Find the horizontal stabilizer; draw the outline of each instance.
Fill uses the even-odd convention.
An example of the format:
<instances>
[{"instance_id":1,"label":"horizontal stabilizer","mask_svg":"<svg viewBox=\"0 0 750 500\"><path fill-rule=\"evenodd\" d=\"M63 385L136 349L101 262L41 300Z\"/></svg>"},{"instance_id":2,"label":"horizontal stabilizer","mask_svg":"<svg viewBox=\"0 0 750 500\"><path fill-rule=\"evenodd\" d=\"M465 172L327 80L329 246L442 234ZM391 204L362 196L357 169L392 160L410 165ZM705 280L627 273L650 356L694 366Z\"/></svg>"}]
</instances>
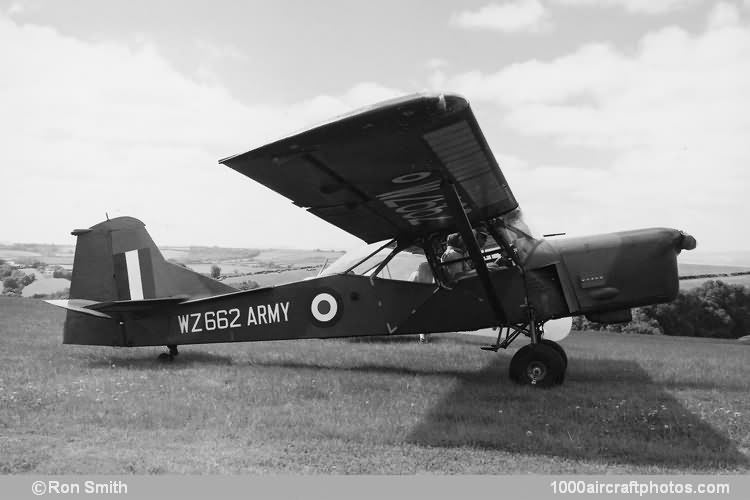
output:
<instances>
[{"instance_id":1,"label":"horizontal stabilizer","mask_svg":"<svg viewBox=\"0 0 750 500\"><path fill-rule=\"evenodd\" d=\"M109 319L114 319L109 314L116 313L140 313L161 310L185 301L186 297L183 296L179 297L173 297L153 299L113 301L100 302L83 299L50 300L45 301L52 305L64 308L68 310L100 318Z\"/></svg>"},{"instance_id":2,"label":"horizontal stabilizer","mask_svg":"<svg viewBox=\"0 0 750 500\"><path fill-rule=\"evenodd\" d=\"M95 301L82 299L67 299L63 300L46 300L46 302L54 306L60 307L70 311L72 311L104 319L112 319L111 316L99 311L88 309L89 306L99 304Z\"/></svg>"},{"instance_id":3,"label":"horizontal stabilizer","mask_svg":"<svg viewBox=\"0 0 750 500\"><path fill-rule=\"evenodd\" d=\"M157 298L153 299L133 300L98 302L87 306L88 309L105 313L118 313L141 312L154 311L163 309L183 302L188 298L185 296L179 296L177 297Z\"/></svg>"}]
</instances>

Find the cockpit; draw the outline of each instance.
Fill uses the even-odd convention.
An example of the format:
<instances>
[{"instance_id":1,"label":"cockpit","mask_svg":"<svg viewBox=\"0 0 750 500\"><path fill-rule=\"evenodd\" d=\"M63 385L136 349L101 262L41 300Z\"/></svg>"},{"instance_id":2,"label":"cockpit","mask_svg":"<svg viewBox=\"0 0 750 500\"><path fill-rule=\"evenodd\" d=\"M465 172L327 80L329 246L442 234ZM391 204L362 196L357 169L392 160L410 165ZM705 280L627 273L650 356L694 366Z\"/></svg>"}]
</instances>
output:
<instances>
[{"instance_id":1,"label":"cockpit","mask_svg":"<svg viewBox=\"0 0 750 500\"><path fill-rule=\"evenodd\" d=\"M429 265L429 270L439 283L445 283L452 280L446 273L446 266L463 261L467 263L466 275L470 275L474 266L471 257L466 253L462 256L450 261L441 260L449 235L445 233L432 235L412 245L402 245L395 239L381 241L361 247L345 254L321 272L319 276L328 276L336 274L351 274L376 278L403 281L417 281L426 282L424 269ZM514 267L539 242L531 236L528 226L523 222L520 211L516 210L503 217L476 228L474 234L486 264L490 270L501 267Z\"/></svg>"}]
</instances>

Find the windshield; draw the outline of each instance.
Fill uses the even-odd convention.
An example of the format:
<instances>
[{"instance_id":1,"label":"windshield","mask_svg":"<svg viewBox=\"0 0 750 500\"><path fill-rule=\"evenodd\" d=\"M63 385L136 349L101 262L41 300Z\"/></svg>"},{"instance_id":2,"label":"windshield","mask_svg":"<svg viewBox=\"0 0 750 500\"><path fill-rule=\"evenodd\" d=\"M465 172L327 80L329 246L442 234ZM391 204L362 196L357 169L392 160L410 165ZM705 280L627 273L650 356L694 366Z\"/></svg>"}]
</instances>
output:
<instances>
[{"instance_id":1,"label":"windshield","mask_svg":"<svg viewBox=\"0 0 750 500\"><path fill-rule=\"evenodd\" d=\"M499 231L506 241L516 248L522 261L523 261L528 253L537 245L538 241L531 234L531 230L523 218L523 214L519 208L502 217L502 223L496 224L495 229Z\"/></svg>"}]
</instances>

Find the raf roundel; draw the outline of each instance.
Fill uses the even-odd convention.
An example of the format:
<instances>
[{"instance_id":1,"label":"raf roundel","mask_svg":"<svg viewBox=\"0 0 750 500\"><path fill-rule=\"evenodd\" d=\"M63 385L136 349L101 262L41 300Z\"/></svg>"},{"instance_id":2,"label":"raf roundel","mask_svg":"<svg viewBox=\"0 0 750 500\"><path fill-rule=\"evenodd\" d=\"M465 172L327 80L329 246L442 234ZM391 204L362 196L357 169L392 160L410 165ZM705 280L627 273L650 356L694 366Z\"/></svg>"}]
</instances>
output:
<instances>
[{"instance_id":1,"label":"raf roundel","mask_svg":"<svg viewBox=\"0 0 750 500\"><path fill-rule=\"evenodd\" d=\"M411 183L423 180L431 175L431 172L424 171L422 172L417 172L406 174L393 178L390 182L397 184Z\"/></svg>"},{"instance_id":2,"label":"raf roundel","mask_svg":"<svg viewBox=\"0 0 750 500\"><path fill-rule=\"evenodd\" d=\"M330 326L336 323L341 315L342 309L341 303L337 295L330 290L316 292L311 302L310 310L313 320L318 326Z\"/></svg>"}]
</instances>

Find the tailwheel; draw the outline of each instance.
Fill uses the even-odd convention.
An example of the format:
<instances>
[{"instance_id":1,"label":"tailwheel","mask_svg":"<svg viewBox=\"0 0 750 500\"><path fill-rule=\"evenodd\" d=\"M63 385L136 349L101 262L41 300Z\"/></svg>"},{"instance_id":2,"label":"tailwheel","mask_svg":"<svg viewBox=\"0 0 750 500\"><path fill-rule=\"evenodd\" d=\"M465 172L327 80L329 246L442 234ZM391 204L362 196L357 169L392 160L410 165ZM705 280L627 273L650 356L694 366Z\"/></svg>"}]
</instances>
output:
<instances>
[{"instance_id":1,"label":"tailwheel","mask_svg":"<svg viewBox=\"0 0 750 500\"><path fill-rule=\"evenodd\" d=\"M173 358L169 353L160 353L158 357L157 358L158 361L163 362L170 362L174 359Z\"/></svg>"},{"instance_id":2,"label":"tailwheel","mask_svg":"<svg viewBox=\"0 0 750 500\"><path fill-rule=\"evenodd\" d=\"M178 355L179 353L176 345L168 345L169 352L160 354L157 359L161 362L169 362L173 361L174 357Z\"/></svg>"},{"instance_id":3,"label":"tailwheel","mask_svg":"<svg viewBox=\"0 0 750 500\"><path fill-rule=\"evenodd\" d=\"M562 383L564 378L565 366L563 358L558 350L549 344L551 341L525 345L513 357L510 364L510 378L516 382L525 385L533 385L539 387L549 387Z\"/></svg>"}]
</instances>

